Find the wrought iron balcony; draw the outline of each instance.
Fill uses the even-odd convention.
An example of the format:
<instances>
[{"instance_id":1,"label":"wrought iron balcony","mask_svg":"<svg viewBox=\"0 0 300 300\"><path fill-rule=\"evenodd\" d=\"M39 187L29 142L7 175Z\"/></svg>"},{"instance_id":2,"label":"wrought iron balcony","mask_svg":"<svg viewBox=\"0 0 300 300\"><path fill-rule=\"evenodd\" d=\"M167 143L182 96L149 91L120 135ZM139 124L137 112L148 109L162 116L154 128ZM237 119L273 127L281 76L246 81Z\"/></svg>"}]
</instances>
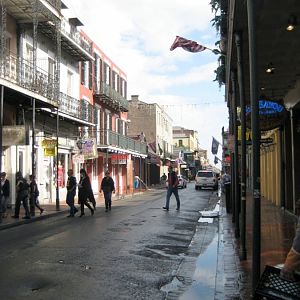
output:
<instances>
[{"instance_id":1,"label":"wrought iron balcony","mask_svg":"<svg viewBox=\"0 0 300 300\"><path fill-rule=\"evenodd\" d=\"M59 11L61 10L61 0L44 0L47 2L52 6Z\"/></svg>"},{"instance_id":2,"label":"wrought iron balcony","mask_svg":"<svg viewBox=\"0 0 300 300\"><path fill-rule=\"evenodd\" d=\"M55 85L53 76L52 76L42 69L38 67L34 67L32 63L26 60L11 53L7 53L4 57L2 61L0 61L0 78L5 80L27 90L35 93L46 98L54 105L58 105L55 90Z\"/></svg>"},{"instance_id":3,"label":"wrought iron balcony","mask_svg":"<svg viewBox=\"0 0 300 300\"><path fill-rule=\"evenodd\" d=\"M63 18L61 21L60 31L61 41L61 47L62 51L66 51L68 53L78 61L83 61L94 60L92 53L92 44L81 36L79 31L77 30L76 26L72 25L67 19ZM45 22L39 22L38 31L52 40L55 40L56 34L57 29L55 23L51 21L47 21Z\"/></svg>"},{"instance_id":4,"label":"wrought iron balcony","mask_svg":"<svg viewBox=\"0 0 300 300\"><path fill-rule=\"evenodd\" d=\"M128 101L114 89L109 85L104 82L100 82L96 87L94 91L94 95L99 97L101 99L100 100L118 110L119 109L123 111L128 111Z\"/></svg>"},{"instance_id":5,"label":"wrought iron balcony","mask_svg":"<svg viewBox=\"0 0 300 300\"><path fill-rule=\"evenodd\" d=\"M97 146L102 147L112 146L118 148L125 150L129 150L141 154L147 155L147 144L138 141L110 130L98 130L96 133Z\"/></svg>"},{"instance_id":6,"label":"wrought iron balcony","mask_svg":"<svg viewBox=\"0 0 300 300\"><path fill-rule=\"evenodd\" d=\"M70 22L64 18L61 22L62 40L62 47L63 49L71 51L73 55L78 55L81 59L79 60L94 60L94 58L92 52L92 44L81 36L80 33L74 25L70 24Z\"/></svg>"},{"instance_id":7,"label":"wrought iron balcony","mask_svg":"<svg viewBox=\"0 0 300 300\"><path fill-rule=\"evenodd\" d=\"M35 17L38 20L47 20L51 19L52 20L60 18L61 4L61 0L43 0L45 1L40 0L36 1L22 0L4 0L6 1L1 1L0 6L3 6L5 8L7 13L17 20L20 20L25 23L32 22Z\"/></svg>"},{"instance_id":8,"label":"wrought iron balcony","mask_svg":"<svg viewBox=\"0 0 300 300\"><path fill-rule=\"evenodd\" d=\"M60 111L78 119L91 123L93 122L93 106L87 102L86 101L77 99L67 95L61 92L60 95L59 111Z\"/></svg>"}]
</instances>

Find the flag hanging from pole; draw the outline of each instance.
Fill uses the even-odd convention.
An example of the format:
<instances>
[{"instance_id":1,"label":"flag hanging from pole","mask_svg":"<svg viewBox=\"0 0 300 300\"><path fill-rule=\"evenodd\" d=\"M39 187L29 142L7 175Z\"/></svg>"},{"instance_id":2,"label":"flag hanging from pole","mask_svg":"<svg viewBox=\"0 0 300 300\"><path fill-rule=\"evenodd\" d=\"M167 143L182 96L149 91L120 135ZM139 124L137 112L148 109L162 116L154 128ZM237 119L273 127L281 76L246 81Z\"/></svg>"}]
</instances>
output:
<instances>
[{"instance_id":1,"label":"flag hanging from pole","mask_svg":"<svg viewBox=\"0 0 300 300\"><path fill-rule=\"evenodd\" d=\"M212 154L216 155L218 152L218 147L220 143L213 137L212 142L212 146L211 150Z\"/></svg>"},{"instance_id":2,"label":"flag hanging from pole","mask_svg":"<svg viewBox=\"0 0 300 300\"><path fill-rule=\"evenodd\" d=\"M216 155L214 159L214 164L218 164L219 160L221 163L221 161Z\"/></svg>"},{"instance_id":3,"label":"flag hanging from pole","mask_svg":"<svg viewBox=\"0 0 300 300\"><path fill-rule=\"evenodd\" d=\"M171 46L170 51L172 51L178 47L182 47L185 50L191 52L199 52L203 51L208 48L201 45L194 41L190 40L177 36L176 36L175 40Z\"/></svg>"}]
</instances>

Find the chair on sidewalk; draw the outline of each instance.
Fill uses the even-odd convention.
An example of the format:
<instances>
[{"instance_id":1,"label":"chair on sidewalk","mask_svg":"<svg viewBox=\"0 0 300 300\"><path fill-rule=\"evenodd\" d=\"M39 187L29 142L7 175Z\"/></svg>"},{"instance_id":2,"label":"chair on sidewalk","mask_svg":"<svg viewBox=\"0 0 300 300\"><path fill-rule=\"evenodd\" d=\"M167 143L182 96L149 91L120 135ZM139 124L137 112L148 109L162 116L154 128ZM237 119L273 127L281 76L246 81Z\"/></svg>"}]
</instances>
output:
<instances>
[{"instance_id":1,"label":"chair on sidewalk","mask_svg":"<svg viewBox=\"0 0 300 300\"><path fill-rule=\"evenodd\" d=\"M300 300L300 275L295 276L296 281L290 281L280 278L280 269L267 265L260 279L255 291L254 298L256 300L264 299L267 300L278 300L282 299L293 300Z\"/></svg>"}]
</instances>

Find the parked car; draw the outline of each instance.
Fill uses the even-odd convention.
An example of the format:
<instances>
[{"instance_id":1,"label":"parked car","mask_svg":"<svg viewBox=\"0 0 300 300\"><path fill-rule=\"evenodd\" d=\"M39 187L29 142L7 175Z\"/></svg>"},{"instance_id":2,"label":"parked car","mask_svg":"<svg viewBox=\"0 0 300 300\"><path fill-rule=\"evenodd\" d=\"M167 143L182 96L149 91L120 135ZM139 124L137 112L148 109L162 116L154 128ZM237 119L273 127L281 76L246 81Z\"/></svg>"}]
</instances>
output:
<instances>
[{"instance_id":1,"label":"parked car","mask_svg":"<svg viewBox=\"0 0 300 300\"><path fill-rule=\"evenodd\" d=\"M179 188L183 188L182 189L187 187L187 183L188 181L186 177L182 175L176 175L178 176L178 180L179 182L177 187ZM166 181L166 189L168 186L168 181Z\"/></svg>"},{"instance_id":2,"label":"parked car","mask_svg":"<svg viewBox=\"0 0 300 300\"><path fill-rule=\"evenodd\" d=\"M197 172L195 179L195 189L197 190L203 188L212 188L215 190L219 189L218 188L218 180L216 175L217 174L212 171L208 170L201 170Z\"/></svg>"},{"instance_id":3,"label":"parked car","mask_svg":"<svg viewBox=\"0 0 300 300\"><path fill-rule=\"evenodd\" d=\"M187 187L187 183L188 181L185 176L181 175L178 175L178 181L179 179L178 188L182 188L182 189Z\"/></svg>"}]
</instances>

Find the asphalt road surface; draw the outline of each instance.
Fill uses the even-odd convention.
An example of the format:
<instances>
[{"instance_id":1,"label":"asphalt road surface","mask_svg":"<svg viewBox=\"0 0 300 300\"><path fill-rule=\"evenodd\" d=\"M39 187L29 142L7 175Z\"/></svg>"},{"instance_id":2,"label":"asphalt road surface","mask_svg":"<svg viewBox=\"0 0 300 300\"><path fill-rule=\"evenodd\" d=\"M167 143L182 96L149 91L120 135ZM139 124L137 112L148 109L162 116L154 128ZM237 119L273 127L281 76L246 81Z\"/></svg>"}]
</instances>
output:
<instances>
[{"instance_id":1,"label":"asphalt road surface","mask_svg":"<svg viewBox=\"0 0 300 300\"><path fill-rule=\"evenodd\" d=\"M22 299L61 300L124 299L213 299L216 257L211 253L215 253L216 237L218 229L216 220L211 224L198 222L200 215L199 211L212 207L216 198L214 191L195 191L193 183L189 183L187 189L180 190L181 210L177 213L175 199L172 195L169 212L164 211L166 189L151 190L144 194L113 201L112 211L106 212L100 206L92 217L87 209L84 217L67 218L63 215L1 231L0 236L0 300Z\"/></svg>"}]
</instances>

